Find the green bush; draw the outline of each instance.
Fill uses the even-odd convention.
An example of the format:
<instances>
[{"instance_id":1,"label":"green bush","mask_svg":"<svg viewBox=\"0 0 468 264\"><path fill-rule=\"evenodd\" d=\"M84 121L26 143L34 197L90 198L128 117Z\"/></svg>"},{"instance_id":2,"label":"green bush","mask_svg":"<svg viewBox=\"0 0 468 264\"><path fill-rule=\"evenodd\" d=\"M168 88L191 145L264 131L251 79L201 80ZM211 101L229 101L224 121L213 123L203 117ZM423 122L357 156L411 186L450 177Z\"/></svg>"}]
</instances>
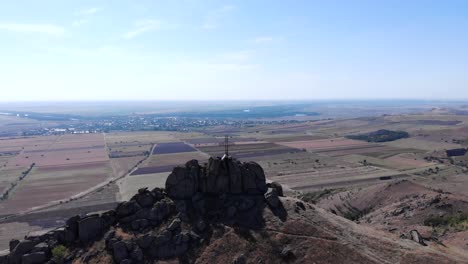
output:
<instances>
[{"instance_id":1,"label":"green bush","mask_svg":"<svg viewBox=\"0 0 468 264\"><path fill-rule=\"evenodd\" d=\"M68 254L69 253L67 248L66 247L62 245L59 245L52 249L52 257L55 262L59 263L63 263L63 262L65 258Z\"/></svg>"}]
</instances>

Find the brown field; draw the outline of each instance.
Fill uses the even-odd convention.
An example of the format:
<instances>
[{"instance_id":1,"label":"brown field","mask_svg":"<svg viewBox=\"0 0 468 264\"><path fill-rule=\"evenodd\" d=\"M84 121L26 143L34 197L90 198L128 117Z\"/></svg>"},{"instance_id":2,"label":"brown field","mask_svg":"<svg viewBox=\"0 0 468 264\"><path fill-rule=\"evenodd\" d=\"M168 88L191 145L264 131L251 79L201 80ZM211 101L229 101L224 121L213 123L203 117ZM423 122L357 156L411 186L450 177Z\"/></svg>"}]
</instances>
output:
<instances>
[{"instance_id":1,"label":"brown field","mask_svg":"<svg viewBox=\"0 0 468 264\"><path fill-rule=\"evenodd\" d=\"M196 152L190 152L170 154L152 155L150 157L144 165L146 167L151 167L171 165L175 164L178 165L184 164L188 161L192 159L196 159L200 161L200 162L205 161L207 161L209 157L207 154L198 151Z\"/></svg>"},{"instance_id":2,"label":"brown field","mask_svg":"<svg viewBox=\"0 0 468 264\"><path fill-rule=\"evenodd\" d=\"M106 134L105 137L106 144L110 147L123 145L128 144L136 144L134 143L143 144L151 144L177 141L176 134L178 133L174 132L163 132L155 131L153 132L116 132Z\"/></svg>"},{"instance_id":3,"label":"brown field","mask_svg":"<svg viewBox=\"0 0 468 264\"><path fill-rule=\"evenodd\" d=\"M404 169L419 168L433 165L433 163L430 163L422 159L418 159L414 154L410 154L406 153L405 154L401 154L393 156L390 157L385 159L386 160L394 163L399 165L398 168L400 169Z\"/></svg>"},{"instance_id":4,"label":"brown field","mask_svg":"<svg viewBox=\"0 0 468 264\"><path fill-rule=\"evenodd\" d=\"M237 158L254 158L260 156L267 156L283 154L296 152L301 151L296 149L281 145L272 143L256 143L258 144L230 145L229 150L230 155ZM214 157L218 156L222 156L224 153L224 146L211 146L207 147L198 147L198 149Z\"/></svg>"},{"instance_id":5,"label":"brown field","mask_svg":"<svg viewBox=\"0 0 468 264\"><path fill-rule=\"evenodd\" d=\"M18 213L36 207L45 205L58 200L64 200L69 198L95 186L109 178L112 174L110 166L108 162L101 162L93 164L89 163L84 165L61 166L41 168L35 168L18 186L12 194L9 199L0 203L0 210L3 214Z\"/></svg>"},{"instance_id":6,"label":"brown field","mask_svg":"<svg viewBox=\"0 0 468 264\"><path fill-rule=\"evenodd\" d=\"M289 147L300 149L305 149L314 151L317 150L324 150L329 149L344 148L354 146L369 146L370 144L366 142L361 141L342 138L336 138L332 139L323 139L315 140L301 141L283 142L277 143Z\"/></svg>"},{"instance_id":7,"label":"brown field","mask_svg":"<svg viewBox=\"0 0 468 264\"><path fill-rule=\"evenodd\" d=\"M2 143L5 148L12 148L20 149L20 153L9 161L10 166L19 166L28 167L34 163L37 167L46 166L54 166L100 162L108 160L107 154L105 150L103 138L102 134L90 134L86 135L71 135L29 138L23 138L7 140Z\"/></svg>"},{"instance_id":8,"label":"brown field","mask_svg":"<svg viewBox=\"0 0 468 264\"><path fill-rule=\"evenodd\" d=\"M118 186L120 191L120 195L122 200L129 200L134 194L138 192L138 189L142 188L147 187L151 189L156 187L165 188L165 182L170 172L165 172L163 173L159 173L140 175L133 176L124 178L118 182Z\"/></svg>"},{"instance_id":9,"label":"brown field","mask_svg":"<svg viewBox=\"0 0 468 264\"><path fill-rule=\"evenodd\" d=\"M120 177L130 172L134 166L136 166L138 162L139 162L145 158L144 156L133 156L135 157L116 158L110 159L110 163L114 171L115 178L116 177Z\"/></svg>"}]
</instances>

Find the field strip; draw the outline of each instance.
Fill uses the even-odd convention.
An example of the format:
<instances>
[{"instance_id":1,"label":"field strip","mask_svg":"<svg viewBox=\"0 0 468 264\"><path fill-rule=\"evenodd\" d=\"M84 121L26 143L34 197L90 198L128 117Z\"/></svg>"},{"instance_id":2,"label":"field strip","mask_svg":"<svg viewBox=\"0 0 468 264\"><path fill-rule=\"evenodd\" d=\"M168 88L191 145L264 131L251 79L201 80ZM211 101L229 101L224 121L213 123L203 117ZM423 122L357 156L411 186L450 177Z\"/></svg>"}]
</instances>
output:
<instances>
[{"instance_id":1,"label":"field strip","mask_svg":"<svg viewBox=\"0 0 468 264\"><path fill-rule=\"evenodd\" d=\"M59 200L51 202L47 204L31 208L25 211L15 214L13 214L0 218L0 220L8 219L14 217L21 216L27 214L32 213L39 210L49 209L62 203L68 200L74 200L79 199L85 196L94 192L102 190L105 186L109 184L114 183L119 180L130 175L132 173L137 169L138 169L138 166L135 166L132 170L132 171L119 177L115 178L113 177L108 180L101 183L89 189L79 193L66 199L67 200ZM141 163L142 163L148 159L151 155L149 155L143 159ZM154 144L152 148L153 150L154 146Z\"/></svg>"}]
</instances>

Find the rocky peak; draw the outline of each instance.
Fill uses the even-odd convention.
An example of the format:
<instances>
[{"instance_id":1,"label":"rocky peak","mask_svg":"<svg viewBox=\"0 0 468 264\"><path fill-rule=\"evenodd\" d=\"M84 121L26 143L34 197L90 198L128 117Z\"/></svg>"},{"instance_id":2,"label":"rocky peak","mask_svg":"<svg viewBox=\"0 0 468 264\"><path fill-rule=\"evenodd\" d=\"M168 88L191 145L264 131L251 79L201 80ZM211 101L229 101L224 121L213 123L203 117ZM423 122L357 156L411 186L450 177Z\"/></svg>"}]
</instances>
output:
<instances>
[{"instance_id":1,"label":"rocky peak","mask_svg":"<svg viewBox=\"0 0 468 264\"><path fill-rule=\"evenodd\" d=\"M267 206L284 220L285 212L278 197L282 192L280 184L267 184L263 169L255 162L242 163L234 159L228 158L210 158L207 164L202 165L196 160L190 160L183 166L175 167L167 179L164 189L157 188L150 190L143 188L128 201L120 203L115 210L111 210L104 213L73 217L66 221L66 226L57 229L40 236L27 237L22 241L12 241L9 255L0 256L0 264L43 263L56 263L51 252L59 245L64 245L69 251L61 262L70 263L78 259L86 263L97 255L112 256L113 263L150 263L155 260L162 259L180 258L185 259L196 256L197 252L212 235L216 226L230 226L238 228L259 229L264 226L263 211ZM91 255L81 249L97 246L103 240L105 241L102 250Z\"/></svg>"},{"instance_id":2,"label":"rocky peak","mask_svg":"<svg viewBox=\"0 0 468 264\"><path fill-rule=\"evenodd\" d=\"M176 199L191 199L196 193L219 196L225 194L256 194L263 195L267 190L265 175L261 166L254 162L243 163L231 158L210 158L207 164L200 166L197 160L192 160L187 162L184 167L176 167L169 176L166 182L166 191L169 197Z\"/></svg>"}]
</instances>

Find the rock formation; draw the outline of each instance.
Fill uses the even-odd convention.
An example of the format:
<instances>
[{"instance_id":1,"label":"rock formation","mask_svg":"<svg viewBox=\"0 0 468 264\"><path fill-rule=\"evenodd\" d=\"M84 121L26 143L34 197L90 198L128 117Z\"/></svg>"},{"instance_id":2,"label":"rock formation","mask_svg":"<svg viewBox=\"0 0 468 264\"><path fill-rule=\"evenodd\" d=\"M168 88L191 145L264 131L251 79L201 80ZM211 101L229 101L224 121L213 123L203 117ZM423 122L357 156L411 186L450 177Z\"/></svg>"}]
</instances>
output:
<instances>
[{"instance_id":1,"label":"rock formation","mask_svg":"<svg viewBox=\"0 0 468 264\"><path fill-rule=\"evenodd\" d=\"M275 189L268 189L263 169L255 162L243 163L230 158L210 158L208 163L201 167L197 160L192 160L180 167L175 167L167 179L165 190L157 188L150 191L146 188L141 189L130 200L119 204L116 209L102 213L73 217L67 220L65 226L36 237L28 237L22 241L12 240L10 244L10 255L0 256L0 264L48 263L53 263L51 252L58 245L64 245L70 248L85 247L104 237L106 250L112 255L115 263L141 263L145 260L170 258L182 256L191 248L196 248L203 240L210 224L223 223L248 228L260 228L264 225L261 216L266 200L273 210L281 206L276 189L281 186L275 183ZM135 238L130 241L117 238L115 230L125 230L122 232L133 232ZM66 262L79 257L79 251L73 252L62 261ZM182 228L182 225L190 225L191 229Z\"/></svg>"},{"instance_id":2,"label":"rock formation","mask_svg":"<svg viewBox=\"0 0 468 264\"><path fill-rule=\"evenodd\" d=\"M210 158L206 166L200 166L196 160L192 160L186 163L184 167L176 167L169 176L166 182L166 191L169 197L175 199L191 199L197 193L213 195L230 194L264 194L267 190L265 175L261 166L254 162L244 163L228 158L223 159L219 158Z\"/></svg>"},{"instance_id":3,"label":"rock formation","mask_svg":"<svg viewBox=\"0 0 468 264\"><path fill-rule=\"evenodd\" d=\"M183 263L373 263L377 260L386 260L390 263L440 263L461 260L457 256L439 255L417 243L403 244L391 239L382 239L377 235L372 235L351 222L294 198L282 197L284 188L278 183L266 183L263 170L256 162L242 163L230 158L224 159L216 158L202 166L194 159L182 166L174 168L167 180L165 189L155 188L151 190L143 188L128 201L120 203L114 210L69 218L65 226L41 235L25 237L23 241L11 240L9 254L0 256L0 264L83 263L117 263L121 264L156 263L160 260Z\"/></svg>"}]
</instances>

